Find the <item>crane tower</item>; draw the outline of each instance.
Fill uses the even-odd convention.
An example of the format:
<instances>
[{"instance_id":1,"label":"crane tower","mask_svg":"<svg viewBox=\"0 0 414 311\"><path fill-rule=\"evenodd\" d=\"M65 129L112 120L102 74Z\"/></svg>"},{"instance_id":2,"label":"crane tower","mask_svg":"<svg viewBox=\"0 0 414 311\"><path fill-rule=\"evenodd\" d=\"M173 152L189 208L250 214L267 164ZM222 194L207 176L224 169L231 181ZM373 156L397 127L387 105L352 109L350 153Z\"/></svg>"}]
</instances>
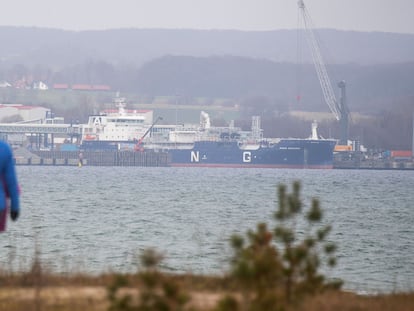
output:
<instances>
[{"instance_id":1,"label":"crane tower","mask_svg":"<svg viewBox=\"0 0 414 311\"><path fill-rule=\"evenodd\" d=\"M340 123L340 132L341 130L339 145L347 145L348 139L348 120L349 112L346 101L346 86L345 81L338 82L338 86L341 90L341 96L340 103L338 103L329 77L320 50L320 46L313 30L311 19L304 4L303 0L298 0L298 6L300 11L307 40L311 53L312 58L321 87L324 98L334 116Z\"/></svg>"}]
</instances>

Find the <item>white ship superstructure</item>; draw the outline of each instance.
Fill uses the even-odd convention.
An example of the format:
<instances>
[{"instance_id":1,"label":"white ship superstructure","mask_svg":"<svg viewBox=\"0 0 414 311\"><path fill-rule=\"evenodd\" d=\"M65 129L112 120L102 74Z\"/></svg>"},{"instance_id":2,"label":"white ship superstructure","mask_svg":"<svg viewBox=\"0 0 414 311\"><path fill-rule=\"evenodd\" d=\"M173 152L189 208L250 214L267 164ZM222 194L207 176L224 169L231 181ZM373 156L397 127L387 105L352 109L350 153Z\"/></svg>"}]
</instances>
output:
<instances>
[{"instance_id":1,"label":"white ship superstructure","mask_svg":"<svg viewBox=\"0 0 414 311\"><path fill-rule=\"evenodd\" d=\"M129 110L125 109L125 98L116 97L115 102L117 109L111 109L102 111L100 114L89 116L88 123L82 126L82 140L109 141L130 141L139 140L145 133L153 121L153 110Z\"/></svg>"}]
</instances>

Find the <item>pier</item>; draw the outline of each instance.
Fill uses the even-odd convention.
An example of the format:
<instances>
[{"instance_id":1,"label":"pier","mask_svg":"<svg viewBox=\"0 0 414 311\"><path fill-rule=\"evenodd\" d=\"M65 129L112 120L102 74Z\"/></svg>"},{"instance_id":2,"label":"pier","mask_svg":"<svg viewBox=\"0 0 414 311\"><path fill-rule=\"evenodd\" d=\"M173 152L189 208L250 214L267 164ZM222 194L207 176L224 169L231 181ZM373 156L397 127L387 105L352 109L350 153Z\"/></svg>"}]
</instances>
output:
<instances>
[{"instance_id":1,"label":"pier","mask_svg":"<svg viewBox=\"0 0 414 311\"><path fill-rule=\"evenodd\" d=\"M168 154L164 152L145 151L141 152L127 151L89 151L85 152L71 151L26 151L16 150L15 155L15 161L16 165L36 165L59 166L126 166L149 167L167 167L170 163L170 158Z\"/></svg>"},{"instance_id":2,"label":"pier","mask_svg":"<svg viewBox=\"0 0 414 311\"><path fill-rule=\"evenodd\" d=\"M414 170L414 162L413 158L395 158L391 157L385 158L364 158L361 153L345 153L345 155L334 155L333 168L336 169L348 169L371 170Z\"/></svg>"}]
</instances>

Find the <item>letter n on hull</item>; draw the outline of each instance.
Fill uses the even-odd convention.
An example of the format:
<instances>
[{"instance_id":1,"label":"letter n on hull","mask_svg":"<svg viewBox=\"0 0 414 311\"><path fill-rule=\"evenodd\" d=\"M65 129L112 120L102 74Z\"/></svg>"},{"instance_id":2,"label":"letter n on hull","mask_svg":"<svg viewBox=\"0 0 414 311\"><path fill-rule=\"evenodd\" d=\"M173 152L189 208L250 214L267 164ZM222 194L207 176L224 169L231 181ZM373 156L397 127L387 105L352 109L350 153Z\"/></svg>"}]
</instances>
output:
<instances>
[{"instance_id":1,"label":"letter n on hull","mask_svg":"<svg viewBox=\"0 0 414 311\"><path fill-rule=\"evenodd\" d=\"M191 151L191 162L199 162L199 151Z\"/></svg>"}]
</instances>

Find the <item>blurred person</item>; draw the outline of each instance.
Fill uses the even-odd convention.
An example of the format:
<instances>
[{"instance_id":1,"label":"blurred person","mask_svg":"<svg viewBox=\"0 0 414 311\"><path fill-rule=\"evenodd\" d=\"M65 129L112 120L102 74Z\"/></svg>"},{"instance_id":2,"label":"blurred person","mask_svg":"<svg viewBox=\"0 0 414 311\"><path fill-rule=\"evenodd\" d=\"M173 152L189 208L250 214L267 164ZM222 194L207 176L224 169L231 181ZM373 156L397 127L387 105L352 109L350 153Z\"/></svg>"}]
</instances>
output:
<instances>
[{"instance_id":1,"label":"blurred person","mask_svg":"<svg viewBox=\"0 0 414 311\"><path fill-rule=\"evenodd\" d=\"M19 202L19 190L13 157L12 151L9 145L5 141L0 141L0 179L2 183L0 186L0 232L5 230L8 210L10 207L10 216L13 221L16 221L19 216L20 209Z\"/></svg>"}]
</instances>

